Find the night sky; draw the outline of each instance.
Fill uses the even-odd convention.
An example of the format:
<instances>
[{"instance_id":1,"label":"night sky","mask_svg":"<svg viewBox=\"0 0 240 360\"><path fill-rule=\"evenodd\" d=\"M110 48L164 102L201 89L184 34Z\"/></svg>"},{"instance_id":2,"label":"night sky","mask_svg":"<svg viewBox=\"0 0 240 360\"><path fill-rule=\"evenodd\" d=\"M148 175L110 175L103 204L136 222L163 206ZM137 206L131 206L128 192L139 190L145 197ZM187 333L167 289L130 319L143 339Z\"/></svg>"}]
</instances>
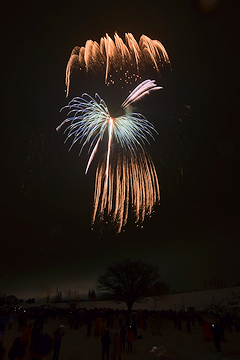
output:
<instances>
[{"instance_id":1,"label":"night sky","mask_svg":"<svg viewBox=\"0 0 240 360\"><path fill-rule=\"evenodd\" d=\"M220 279L227 287L240 283L239 205L240 201L239 180L239 118L240 53L239 48L239 1L216 1L211 11L204 11L204 1L184 1L162 0L160 1L97 1L53 1L45 6L39 1L21 1L14 7L9 1L1 12L2 41L1 152L1 228L0 291L26 299L54 294L57 288L67 295L69 289L83 294L96 287L97 277L111 264L127 258L142 260L158 266L162 281L167 281L171 291L191 291L204 289L204 280ZM152 217L144 222L143 227L135 228L132 218L124 232L117 235L106 225L97 224L91 231L91 220L95 174L97 159L92 163L88 175L84 174L88 158L87 149L79 158L77 145L68 153L70 143L64 144L65 134L54 129L64 120L64 114L58 111L74 96L79 96L85 91L92 95L97 92L104 98L114 113L128 94L128 89L121 91L116 87L106 88L102 75L88 76L76 71L73 75L69 98L65 96L65 68L72 50L76 45L81 46L89 39L98 41L107 33L112 37L116 31L123 38L125 32L131 32L137 40L144 34L163 43L170 58L171 66L162 67L161 78L155 73L156 83L164 88L140 101L136 106L155 126L159 134L147 149L151 155L157 169L161 190L161 202Z\"/></svg>"}]
</instances>

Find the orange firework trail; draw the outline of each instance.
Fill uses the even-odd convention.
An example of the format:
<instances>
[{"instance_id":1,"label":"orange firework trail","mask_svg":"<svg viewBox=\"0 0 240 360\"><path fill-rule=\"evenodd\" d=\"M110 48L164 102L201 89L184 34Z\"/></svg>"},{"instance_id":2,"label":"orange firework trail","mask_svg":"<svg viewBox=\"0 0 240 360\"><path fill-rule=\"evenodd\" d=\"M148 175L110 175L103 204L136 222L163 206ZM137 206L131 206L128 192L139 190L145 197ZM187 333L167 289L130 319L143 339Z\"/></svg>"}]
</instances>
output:
<instances>
[{"instance_id":1,"label":"orange firework trail","mask_svg":"<svg viewBox=\"0 0 240 360\"><path fill-rule=\"evenodd\" d=\"M115 224L117 232L120 232L127 222L129 211L134 215L136 224L144 221L145 217L151 214L155 204L160 201L160 193L157 175L155 168L150 156L147 153L140 150L137 157L127 153L122 153L117 155L117 160L110 163L108 171L106 171L107 166L105 161L98 164L96 175L93 213L92 222L93 224L98 216L101 221L107 216L111 217L111 221ZM108 186L106 187L106 176L108 176Z\"/></svg>"},{"instance_id":2,"label":"orange firework trail","mask_svg":"<svg viewBox=\"0 0 240 360\"><path fill-rule=\"evenodd\" d=\"M100 39L100 45L95 41L87 40L84 47L77 46L73 49L66 68L66 82L67 90L66 94L68 97L69 91L71 74L74 66L87 71L94 70L105 69L105 83L110 84L107 80L112 67L116 71L123 70L128 63L136 73L135 79L139 78L140 67L144 69L147 65L153 67L159 74L159 66L165 63L170 63L168 55L162 43L157 40L153 40L145 35L140 36L139 44L131 33L125 33L125 43L115 32L114 41L108 34ZM128 82L128 73L125 71L125 82Z\"/></svg>"}]
</instances>

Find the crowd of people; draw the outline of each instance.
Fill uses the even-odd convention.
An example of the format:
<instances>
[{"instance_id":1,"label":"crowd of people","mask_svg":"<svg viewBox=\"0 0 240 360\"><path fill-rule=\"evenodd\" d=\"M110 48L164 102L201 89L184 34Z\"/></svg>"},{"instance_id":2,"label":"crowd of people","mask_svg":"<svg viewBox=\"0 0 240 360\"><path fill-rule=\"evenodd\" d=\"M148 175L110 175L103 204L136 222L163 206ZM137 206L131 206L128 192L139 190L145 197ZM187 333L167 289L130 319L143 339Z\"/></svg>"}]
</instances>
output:
<instances>
[{"instance_id":1,"label":"crowd of people","mask_svg":"<svg viewBox=\"0 0 240 360\"><path fill-rule=\"evenodd\" d=\"M89 309L85 308L81 309L71 308L65 309L61 308L47 307L13 308L2 308L0 314L0 360L7 356L9 360L23 359L27 353L29 360L41 360L43 357L52 353L53 360L58 360L61 349L61 343L65 333L64 329L67 325L71 331L75 331L80 328L85 329L87 338L92 337L97 338L101 341L102 351L102 360L108 360L111 353L111 360L121 360L121 354L126 351L131 352L133 349L133 342L137 339L141 339L143 336L138 334L139 328L146 332L147 326L152 336L161 336L162 324L163 318L173 322L173 328L190 333L197 322L203 329L205 340L214 342L217 351L221 351L221 341L224 341L224 332L227 328L232 331L233 324L238 332L240 329L240 319L230 314L226 314L222 316L210 313L182 311L178 312L174 311L142 311L132 312L109 309ZM4 335L6 330L11 330L15 321L18 324L17 329L18 335L13 342L11 348L6 355L6 350L4 346ZM53 320L57 318L64 324L57 327L52 335L44 333L44 325L51 319ZM110 337L110 330L114 335Z\"/></svg>"}]
</instances>

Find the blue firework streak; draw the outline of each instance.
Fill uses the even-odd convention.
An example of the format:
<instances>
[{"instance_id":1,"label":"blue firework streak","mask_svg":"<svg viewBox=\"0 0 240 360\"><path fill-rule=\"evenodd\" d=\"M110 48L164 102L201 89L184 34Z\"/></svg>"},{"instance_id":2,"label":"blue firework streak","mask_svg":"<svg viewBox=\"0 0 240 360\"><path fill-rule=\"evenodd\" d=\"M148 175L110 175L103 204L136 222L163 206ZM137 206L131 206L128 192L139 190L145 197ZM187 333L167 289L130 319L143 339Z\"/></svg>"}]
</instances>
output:
<instances>
[{"instance_id":1,"label":"blue firework streak","mask_svg":"<svg viewBox=\"0 0 240 360\"><path fill-rule=\"evenodd\" d=\"M114 221L119 223L118 228L120 232L122 227L126 222L126 214L128 210L125 205L129 203L130 186L131 188L132 198L136 198L133 202L136 213L136 218L144 220L144 216L139 216L140 209L144 209L141 215L145 214L145 208L150 214L154 204L160 199L156 172L153 163L144 156L144 144L149 142L148 138L154 139L153 132L157 133L154 127L142 114L131 112L130 105L152 91L160 89L156 84L154 80L146 80L136 87L123 103L121 108L125 109L125 115L114 118L111 117L107 106L103 99L96 93L94 98L85 93L80 97L76 97L71 100L68 105L61 109L69 109L68 116L55 130L59 130L64 124L69 124L63 133L67 133L66 141L71 138L72 142L69 151L76 143L80 143L80 155L85 145L89 144L89 158L85 173L87 172L97 150L100 142L103 138L104 134L108 131L108 143L105 167L98 168L96 176L95 193L93 223L95 219L97 210L99 207L100 218L104 218L105 209L109 215L112 209L114 209ZM118 162L118 171L115 179L110 162L110 157L111 147L113 139L117 141L126 153L131 154L125 158L123 163ZM114 195L112 194L113 184L115 180L119 183L116 191L115 204L113 204ZM141 150L141 156L142 160L138 164L133 159L138 157L137 152ZM135 179L135 184L130 179L130 173Z\"/></svg>"},{"instance_id":2,"label":"blue firework streak","mask_svg":"<svg viewBox=\"0 0 240 360\"><path fill-rule=\"evenodd\" d=\"M133 113L126 111L125 115L120 116L113 119L110 114L107 106L103 99L96 93L94 98L85 93L80 97L76 97L71 100L68 105L61 109L69 109L68 116L56 129L58 131L65 123L70 123L63 133L67 133L66 143L69 138L72 138L72 143L68 151L78 142L81 144L80 153L81 155L82 150L87 143L90 143L89 152L91 152L86 172L96 152L100 139L101 141L107 129L115 138L118 143L126 150L130 151L134 155L139 145L143 149L142 145L146 142L149 143L148 136L154 139L153 132L157 132L153 125L140 113ZM131 98L131 104L133 101ZM135 102L140 96L139 95Z\"/></svg>"}]
</instances>

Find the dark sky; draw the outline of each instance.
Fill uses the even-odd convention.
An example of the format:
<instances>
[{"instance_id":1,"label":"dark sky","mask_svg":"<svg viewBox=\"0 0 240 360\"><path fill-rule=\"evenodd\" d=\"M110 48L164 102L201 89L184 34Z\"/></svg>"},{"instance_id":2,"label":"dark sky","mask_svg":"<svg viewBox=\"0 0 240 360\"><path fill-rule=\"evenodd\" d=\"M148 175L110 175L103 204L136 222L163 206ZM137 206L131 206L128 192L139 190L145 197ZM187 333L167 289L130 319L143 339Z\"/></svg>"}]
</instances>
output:
<instances>
[{"instance_id":1,"label":"dark sky","mask_svg":"<svg viewBox=\"0 0 240 360\"><path fill-rule=\"evenodd\" d=\"M204 280L220 279L229 287L240 282L239 204L240 200L239 187L239 83L239 2L216 1L216 7L210 12L203 11L203 1L161 1L50 2L46 6L36 1L22 1L13 8L11 3L3 5L1 22L3 38L2 52L1 163L1 228L0 291L23 298L43 296L54 293L57 287L64 293L69 290L87 293L89 288L94 288L98 276L111 264L126 258L139 259L159 266L160 273L172 291L190 291L204 288ZM163 67L161 79L157 74L155 80L163 89L142 100L138 109L153 123L159 133L149 149L158 173L161 190L161 204L151 218L145 222L143 228L136 228L130 223L125 232L116 236L105 226L97 225L95 231L90 231L96 162L92 164L88 175L84 174L88 157L85 151L79 158L77 145L70 153L62 133L54 130L65 117L59 111L68 101L65 96L65 68L74 45L84 45L87 39L98 40L107 33L113 37L115 30L122 38L126 32L131 32L137 40L143 34L162 42L170 56L171 68ZM113 109L128 95L119 92L116 86L106 90L104 83L76 72L73 78L69 99L86 91L93 95L97 91Z\"/></svg>"}]
</instances>

